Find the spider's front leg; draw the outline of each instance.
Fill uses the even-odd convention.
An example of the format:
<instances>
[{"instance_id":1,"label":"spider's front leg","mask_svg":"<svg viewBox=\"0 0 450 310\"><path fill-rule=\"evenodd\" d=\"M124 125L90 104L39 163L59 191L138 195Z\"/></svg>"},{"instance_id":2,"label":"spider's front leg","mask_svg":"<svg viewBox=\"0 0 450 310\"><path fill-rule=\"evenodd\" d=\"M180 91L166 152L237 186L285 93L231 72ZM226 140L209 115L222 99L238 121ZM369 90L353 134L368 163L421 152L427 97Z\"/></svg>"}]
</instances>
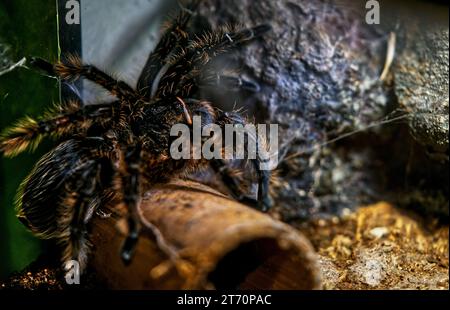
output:
<instances>
[{"instance_id":1,"label":"spider's front leg","mask_svg":"<svg viewBox=\"0 0 450 310\"><path fill-rule=\"evenodd\" d=\"M189 44L188 48L184 49L178 56L171 61L160 80L159 87L156 93L157 96L163 96L167 94L175 94L181 97L191 97L197 90L198 84L204 76L204 70L211 62L215 58L225 53L233 51L259 37L271 29L270 25L260 25L255 27L238 30L230 27L225 27L211 33L206 33ZM242 83L242 79L227 80L232 83Z\"/></svg>"},{"instance_id":2,"label":"spider's front leg","mask_svg":"<svg viewBox=\"0 0 450 310\"><path fill-rule=\"evenodd\" d=\"M80 58L76 56L69 55L66 59L53 65L45 60L38 58L33 58L30 64L42 70L51 76L56 76L62 79L62 80L71 81L77 80L81 78L85 78L101 86L119 99L126 101L134 100L137 101L140 97L133 89L133 88L123 81L118 80L101 70L95 66L87 64L83 64Z\"/></svg>"},{"instance_id":3,"label":"spider's front leg","mask_svg":"<svg viewBox=\"0 0 450 310\"><path fill-rule=\"evenodd\" d=\"M266 212L272 207L273 203L269 194L270 174L269 170L261 169L261 164L267 161L260 155L260 143L259 138L247 132L245 132L247 140L253 140L256 147L256 154L255 158L249 158L257 175L258 191L256 202L255 200L247 196L240 190L239 183L235 175L235 170L229 168L223 160L216 160L212 163L212 167L221 177L224 182L232 192L234 196L240 200L241 202L255 206L260 210ZM246 121L240 114L232 112L225 112L218 115L218 124L223 128L228 124L234 125L238 124L239 125L246 126ZM245 152L248 156L248 143L245 143Z\"/></svg>"},{"instance_id":4,"label":"spider's front leg","mask_svg":"<svg viewBox=\"0 0 450 310\"><path fill-rule=\"evenodd\" d=\"M153 52L149 55L147 62L144 67L138 80L137 89L145 98L153 97L159 85L160 80L167 70L169 59L178 52L179 47L183 47L188 45L189 35L187 31L187 27L192 15L194 14L199 4L200 0L191 0L186 6L182 6L180 13L167 25L165 31Z\"/></svg>"},{"instance_id":5,"label":"spider's front leg","mask_svg":"<svg viewBox=\"0 0 450 310\"><path fill-rule=\"evenodd\" d=\"M26 150L34 150L39 144L44 137L49 136L59 137L64 136L85 135L88 129L94 126L105 126L114 116L114 108L118 106L119 102L103 103L92 105L84 105L78 101L71 101L66 103L55 106L52 111L46 113L43 117L36 119L28 117L21 119L13 126L8 128L1 133L0 138L0 152L2 152L7 156L13 157Z\"/></svg>"},{"instance_id":6,"label":"spider's front leg","mask_svg":"<svg viewBox=\"0 0 450 310\"><path fill-rule=\"evenodd\" d=\"M270 172L260 168L261 164L266 162L259 151L260 142L258 138L252 134L246 132L247 140L254 140L257 152L255 158L249 158L258 176L258 194L256 200L246 196L240 188L238 179L236 178L235 169L230 169L223 159L212 159L211 166L222 179L224 184L229 188L235 198L242 202L255 207L262 211L268 211L272 206L272 201L269 194ZM246 121L240 114L232 112L221 112L213 108L209 102L192 99L181 100L182 103L187 102L193 115L197 115L202 117L202 127L215 123L221 127L222 132L226 132L225 125L246 125ZM248 156L248 144L245 142L245 151ZM225 154L225 149L222 149L222 154Z\"/></svg>"},{"instance_id":7,"label":"spider's front leg","mask_svg":"<svg viewBox=\"0 0 450 310\"><path fill-rule=\"evenodd\" d=\"M141 147L139 143L132 138L130 138L128 146L122 150L123 162L123 166L121 176L121 183L123 195L123 201L128 211L128 217L127 221L128 227L128 234L122 247L121 256L125 264L130 264L139 236L141 225L138 210L140 200L141 188Z\"/></svg>"}]
</instances>

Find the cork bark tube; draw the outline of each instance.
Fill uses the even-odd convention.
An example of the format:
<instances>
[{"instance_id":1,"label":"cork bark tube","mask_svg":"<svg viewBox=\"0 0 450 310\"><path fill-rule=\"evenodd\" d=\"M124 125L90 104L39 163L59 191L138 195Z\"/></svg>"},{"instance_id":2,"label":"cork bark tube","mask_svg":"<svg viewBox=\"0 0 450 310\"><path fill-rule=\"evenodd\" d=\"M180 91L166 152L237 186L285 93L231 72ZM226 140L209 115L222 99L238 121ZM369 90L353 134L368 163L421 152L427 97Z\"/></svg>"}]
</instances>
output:
<instances>
[{"instance_id":1,"label":"cork bark tube","mask_svg":"<svg viewBox=\"0 0 450 310\"><path fill-rule=\"evenodd\" d=\"M203 289L226 288L253 289L320 289L320 274L316 256L308 240L296 230L285 224L273 219L269 216L238 203L218 192L204 185L188 181L177 181L153 189L144 196L140 208L143 231L132 262L129 266L125 266L120 259L119 250L124 238L123 233L118 233L121 222L114 218L94 218L92 239L94 246L91 263L98 277L110 287L117 289Z\"/></svg>"}]
</instances>

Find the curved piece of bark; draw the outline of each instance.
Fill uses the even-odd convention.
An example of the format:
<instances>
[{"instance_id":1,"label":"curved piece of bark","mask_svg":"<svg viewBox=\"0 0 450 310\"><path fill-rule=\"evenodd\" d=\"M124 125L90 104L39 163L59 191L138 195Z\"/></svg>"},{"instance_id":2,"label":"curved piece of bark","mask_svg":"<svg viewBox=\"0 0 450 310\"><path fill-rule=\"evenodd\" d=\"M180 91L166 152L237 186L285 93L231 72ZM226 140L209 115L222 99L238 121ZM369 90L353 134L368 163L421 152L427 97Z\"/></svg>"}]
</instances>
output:
<instances>
[{"instance_id":1,"label":"curved piece of bark","mask_svg":"<svg viewBox=\"0 0 450 310\"><path fill-rule=\"evenodd\" d=\"M92 241L95 246L91 263L97 274L109 287L119 289L192 289L233 288L248 289L252 288L265 289L320 289L320 273L315 252L307 239L297 230L270 217L234 201L204 185L185 181L178 181L152 189L145 196L140 206L143 229L134 258L130 266L124 266L118 253L124 238L123 234L117 233L117 220L112 217L108 219L95 218L93 225Z\"/></svg>"}]
</instances>

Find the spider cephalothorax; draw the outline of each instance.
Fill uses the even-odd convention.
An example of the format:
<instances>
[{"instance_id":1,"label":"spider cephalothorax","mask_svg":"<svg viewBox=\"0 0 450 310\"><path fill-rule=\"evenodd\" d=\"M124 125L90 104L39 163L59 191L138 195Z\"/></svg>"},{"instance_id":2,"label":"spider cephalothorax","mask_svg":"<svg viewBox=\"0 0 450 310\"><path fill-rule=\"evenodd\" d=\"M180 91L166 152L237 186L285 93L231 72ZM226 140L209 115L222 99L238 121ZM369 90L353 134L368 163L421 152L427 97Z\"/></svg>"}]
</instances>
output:
<instances>
[{"instance_id":1,"label":"spider cephalothorax","mask_svg":"<svg viewBox=\"0 0 450 310\"><path fill-rule=\"evenodd\" d=\"M42 237L58 239L64 246L63 260L76 259L85 267L88 245L88 224L98 207L113 197L122 200L128 211L128 228L129 234L124 243L121 254L124 261L129 262L139 234L140 224L137 210L141 193L153 185L201 168L209 164L223 177L237 197L244 197L235 183L224 162L220 160L173 160L170 155L170 128L177 123L191 124L191 117L197 115L202 116L202 126L214 123L222 127L228 124L244 123L244 119L236 112L225 113L213 107L211 103L201 98L196 98L199 87L219 84L224 87L243 87L251 90L256 88L255 84L205 69L213 58L241 46L269 30L268 26L259 26L249 29L224 28L200 36L190 37L186 30L190 15L196 4L194 3L180 14L166 31L148 61L142 73L136 90L124 82L115 79L93 66L83 64L79 58L70 56L54 65L40 59L33 59L34 64L48 73L66 81L84 78L97 83L116 97L116 101L87 105L74 101L60 105L37 120L26 118L4 132L0 141L0 149L6 156L13 156L27 149L34 149L44 136L54 136L60 139L60 144L40 160L21 186L18 197L19 217L33 232ZM259 184L257 204L263 211L269 208L268 186L269 178L268 172L258 169L259 158L252 160L257 171Z\"/></svg>"}]
</instances>

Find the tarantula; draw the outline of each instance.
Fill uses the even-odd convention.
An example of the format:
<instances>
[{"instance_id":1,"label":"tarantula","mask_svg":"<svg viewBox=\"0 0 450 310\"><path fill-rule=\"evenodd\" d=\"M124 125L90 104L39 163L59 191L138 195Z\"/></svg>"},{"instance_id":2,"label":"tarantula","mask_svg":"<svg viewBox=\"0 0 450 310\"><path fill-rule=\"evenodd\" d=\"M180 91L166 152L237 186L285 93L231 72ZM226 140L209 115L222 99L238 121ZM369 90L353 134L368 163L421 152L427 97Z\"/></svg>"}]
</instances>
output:
<instances>
[{"instance_id":1,"label":"tarantula","mask_svg":"<svg viewBox=\"0 0 450 310\"><path fill-rule=\"evenodd\" d=\"M223 179L237 198L246 199L226 163L221 160L173 160L170 155L170 129L174 124L183 123L191 126L191 116L200 115L203 126L213 123L223 127L227 124L244 124L244 118L236 112L222 112L206 100L196 97L200 88L207 86L220 86L226 88L241 87L250 90L256 90L256 84L231 76L222 76L207 67L214 58L239 47L269 31L271 26L261 25L250 29L226 27L196 37L188 33L187 28L191 16L197 5L198 0L182 10L165 31L155 49L150 55L139 79L136 90L123 81L117 80L94 66L83 64L79 58L71 56L53 65L42 59L33 59L33 64L47 73L68 82L84 78L99 85L111 93L117 100L89 105L83 105L80 99L59 105L38 119L26 118L4 131L0 139L0 150L7 156L14 156L25 150L34 150L45 135L59 138L60 144L41 158L21 185L18 192L18 216L32 232L41 237L57 239L64 247L62 257L63 261L74 259L85 267L89 246L89 222L99 206L111 199L120 199L127 208L128 235L125 239L121 251L123 262L129 263L139 236L140 226L138 207L141 194L154 185L202 168L209 164ZM258 176L258 195L255 203L262 211L270 208L271 201L268 193L269 173L258 168L261 157L252 161Z\"/></svg>"}]
</instances>

